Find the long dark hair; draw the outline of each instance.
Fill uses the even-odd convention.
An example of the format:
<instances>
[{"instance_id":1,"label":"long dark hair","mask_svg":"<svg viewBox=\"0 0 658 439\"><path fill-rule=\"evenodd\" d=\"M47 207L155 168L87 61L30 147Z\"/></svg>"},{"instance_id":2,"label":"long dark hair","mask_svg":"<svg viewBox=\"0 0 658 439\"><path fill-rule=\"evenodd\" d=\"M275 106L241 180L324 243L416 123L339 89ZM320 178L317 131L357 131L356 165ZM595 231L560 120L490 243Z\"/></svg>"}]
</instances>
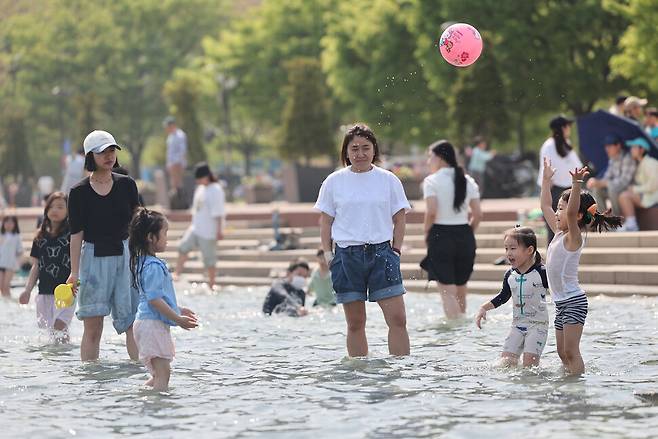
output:
<instances>
[{"instance_id":1,"label":"long dark hair","mask_svg":"<svg viewBox=\"0 0 658 439\"><path fill-rule=\"evenodd\" d=\"M2 219L2 223L0 227L0 233L3 234L6 232L5 226L5 222L8 221L13 221L14 225L14 229L13 233L15 234L19 234L20 233L18 221L17 217L12 215L13 216L7 216Z\"/></svg>"},{"instance_id":2,"label":"long dark hair","mask_svg":"<svg viewBox=\"0 0 658 439\"><path fill-rule=\"evenodd\" d=\"M552 128L552 138L554 139L556 150L560 157L566 157L572 149L572 145L568 142L564 136L563 129L564 125L560 125L562 126Z\"/></svg>"},{"instance_id":3,"label":"long dark hair","mask_svg":"<svg viewBox=\"0 0 658 439\"><path fill-rule=\"evenodd\" d=\"M164 215L159 212L147 209L143 207L137 207L129 228L129 240L130 266L133 287L140 289L140 282L139 278L143 268L144 257L148 255L153 255L151 248L150 236L157 236L166 223L166 219Z\"/></svg>"},{"instance_id":4,"label":"long dark hair","mask_svg":"<svg viewBox=\"0 0 658 439\"><path fill-rule=\"evenodd\" d=\"M453 208L455 212L458 212L463 206L466 196L466 186L467 184L463 168L457 164L455 149L447 140L439 140L430 145L430 148L434 154L443 159L450 167L454 168L454 195Z\"/></svg>"},{"instance_id":5,"label":"long dark hair","mask_svg":"<svg viewBox=\"0 0 658 439\"><path fill-rule=\"evenodd\" d=\"M536 233L529 227L522 227L518 226L511 229L506 230L504 234L505 238L509 237L515 240L517 244L522 245L527 248L533 247L534 251L534 261L535 265L541 264L542 258L538 250Z\"/></svg>"},{"instance_id":6,"label":"long dark hair","mask_svg":"<svg viewBox=\"0 0 658 439\"><path fill-rule=\"evenodd\" d=\"M373 144L374 150L374 155L372 163L378 163L380 156L378 144L373 131L366 125L362 123L357 123L347 130L342 143L341 154L341 159L343 166L348 166L352 164L349 158L347 148L349 144L353 139L355 137L359 136L368 139Z\"/></svg>"},{"instance_id":7,"label":"long dark hair","mask_svg":"<svg viewBox=\"0 0 658 439\"><path fill-rule=\"evenodd\" d=\"M597 208L596 202L592 195L586 191L581 191L580 196L580 204L578 213L582 214L582 218L578 222L578 226L583 230L586 226L598 232L607 231L621 227L623 218L620 216L611 215L611 208L603 212L599 212ZM564 203L568 203L571 192L571 189L567 189L560 195Z\"/></svg>"},{"instance_id":8,"label":"long dark hair","mask_svg":"<svg viewBox=\"0 0 658 439\"><path fill-rule=\"evenodd\" d=\"M59 230L54 230L51 220L48 217L48 213L55 200L63 200L67 207L68 196L63 192L57 191L49 195L46 199L46 203L44 209L43 219L40 227L36 235L36 239L42 239L49 235L54 237L64 233L69 230L68 213L68 206L67 209L67 215L58 229Z\"/></svg>"}]
</instances>

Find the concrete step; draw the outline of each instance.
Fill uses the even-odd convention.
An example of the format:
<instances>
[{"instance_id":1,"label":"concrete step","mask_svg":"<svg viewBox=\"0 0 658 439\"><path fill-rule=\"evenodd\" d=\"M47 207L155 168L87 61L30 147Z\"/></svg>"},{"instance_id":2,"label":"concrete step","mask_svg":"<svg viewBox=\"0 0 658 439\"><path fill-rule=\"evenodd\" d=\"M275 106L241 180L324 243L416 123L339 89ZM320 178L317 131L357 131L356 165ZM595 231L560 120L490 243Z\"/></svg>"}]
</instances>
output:
<instances>
[{"instance_id":1,"label":"concrete step","mask_svg":"<svg viewBox=\"0 0 658 439\"><path fill-rule=\"evenodd\" d=\"M658 285L658 266L644 265L582 265L579 270L579 280L584 284L592 283L636 285ZM241 277L267 277L278 276L284 273L288 265L286 261L218 261L217 266L218 273ZM492 281L501 283L505 272L509 266L497 266L489 264L475 264L473 273L471 277L472 281ZM402 276L406 280L422 280L427 278L427 274L415 263L401 263ZM204 270L201 262L196 260L186 262L184 273L202 273Z\"/></svg>"},{"instance_id":2,"label":"concrete step","mask_svg":"<svg viewBox=\"0 0 658 439\"><path fill-rule=\"evenodd\" d=\"M595 248L585 248L580 260L583 265L600 265L604 264L625 265L655 265L658 260L658 248ZM276 251L247 249L243 250L228 250L218 250L218 259L229 261L257 261L288 262L298 258L303 258L311 263L315 262L316 249L305 249ZM500 248L479 248L476 255L476 263L492 263L504 254L504 250ZM419 263L426 255L426 249L409 249L404 251L402 258L402 263ZM164 259L172 262L177 256L177 251L168 251L158 255ZM190 252L190 259L198 258L198 253Z\"/></svg>"},{"instance_id":3,"label":"concrete step","mask_svg":"<svg viewBox=\"0 0 658 439\"><path fill-rule=\"evenodd\" d=\"M603 295L624 297L633 296L643 296L658 297L658 286L638 285L629 285L607 284L592 283L582 285L588 296ZM217 285L221 286L250 287L265 287L271 285L273 279L269 278L257 277L217 276L216 281ZM470 281L468 285L470 295L473 294L483 295L483 301L486 300L486 296L495 296L500 290L500 282L488 281ZM408 280L403 283L408 292L414 293L437 292L436 284L421 280ZM192 283L202 283L206 282L205 277L201 274L185 274L181 280Z\"/></svg>"}]
</instances>

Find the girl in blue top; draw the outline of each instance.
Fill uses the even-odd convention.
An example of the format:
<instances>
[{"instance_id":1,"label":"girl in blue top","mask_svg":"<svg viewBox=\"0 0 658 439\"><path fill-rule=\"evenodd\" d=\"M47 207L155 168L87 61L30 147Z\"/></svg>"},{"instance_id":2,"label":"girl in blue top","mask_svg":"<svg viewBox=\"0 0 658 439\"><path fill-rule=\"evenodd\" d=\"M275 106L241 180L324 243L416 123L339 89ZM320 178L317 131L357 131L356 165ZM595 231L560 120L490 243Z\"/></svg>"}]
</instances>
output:
<instances>
[{"instance_id":1,"label":"girl in blue top","mask_svg":"<svg viewBox=\"0 0 658 439\"><path fill-rule=\"evenodd\" d=\"M139 304L133 330L135 339L139 352L139 358L153 376L144 384L160 391L167 390L170 376L170 364L174 357L175 351L174 343L170 333L170 326L178 326L187 330L198 327L197 318L194 312L184 307L178 307L171 275L165 262L154 255L166 249L168 225L166 218L158 212L139 207L130 225L129 249L133 287L139 291Z\"/></svg>"}]
</instances>

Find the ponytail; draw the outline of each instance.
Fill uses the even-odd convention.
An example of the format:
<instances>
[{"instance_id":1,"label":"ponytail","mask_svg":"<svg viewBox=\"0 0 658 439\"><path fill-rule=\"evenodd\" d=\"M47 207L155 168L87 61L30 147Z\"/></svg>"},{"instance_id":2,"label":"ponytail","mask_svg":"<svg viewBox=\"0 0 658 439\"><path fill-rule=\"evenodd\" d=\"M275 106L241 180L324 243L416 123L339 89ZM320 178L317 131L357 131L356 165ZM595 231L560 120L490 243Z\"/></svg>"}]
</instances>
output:
<instances>
[{"instance_id":1,"label":"ponytail","mask_svg":"<svg viewBox=\"0 0 658 439\"><path fill-rule=\"evenodd\" d=\"M587 227L598 232L614 230L622 226L623 217L611 214L611 209L601 212L598 211L598 207L592 195L586 191L581 190L579 212L583 217L577 222L581 229ZM562 193L561 198L567 204L572 189L567 189Z\"/></svg>"},{"instance_id":2,"label":"ponytail","mask_svg":"<svg viewBox=\"0 0 658 439\"><path fill-rule=\"evenodd\" d=\"M572 149L572 147L565 138L562 129L561 125L553 130L552 136L554 140L557 153L561 157L566 157Z\"/></svg>"},{"instance_id":3,"label":"ponytail","mask_svg":"<svg viewBox=\"0 0 658 439\"><path fill-rule=\"evenodd\" d=\"M535 265L537 265L541 264L542 260L542 259L541 255L537 249L535 249L535 256L534 254L535 260Z\"/></svg>"},{"instance_id":4,"label":"ponytail","mask_svg":"<svg viewBox=\"0 0 658 439\"><path fill-rule=\"evenodd\" d=\"M454 169L454 193L453 208L455 212L458 212L462 207L466 198L466 194L467 184L463 168L457 164L455 149L447 140L440 140L430 145L430 148L434 154L443 159L448 165Z\"/></svg>"}]
</instances>

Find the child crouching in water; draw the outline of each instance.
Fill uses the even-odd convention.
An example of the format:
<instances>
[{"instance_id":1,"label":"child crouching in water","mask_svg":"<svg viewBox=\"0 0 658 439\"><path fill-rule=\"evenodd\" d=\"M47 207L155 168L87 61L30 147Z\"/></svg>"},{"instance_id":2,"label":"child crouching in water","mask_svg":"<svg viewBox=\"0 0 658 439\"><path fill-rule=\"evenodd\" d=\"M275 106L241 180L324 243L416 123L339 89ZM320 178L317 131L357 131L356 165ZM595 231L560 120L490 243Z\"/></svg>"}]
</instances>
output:
<instances>
[{"instance_id":1,"label":"child crouching in water","mask_svg":"<svg viewBox=\"0 0 658 439\"><path fill-rule=\"evenodd\" d=\"M68 329L75 310L75 302L70 306L58 309L55 304L54 291L59 284L65 283L70 274L71 262L69 249L70 237L70 230L68 220L67 197L63 192L55 192L47 197L42 224L33 242L30 254L32 261L32 267L29 274L25 289L18 299L21 304L29 303L31 293L38 279L38 294L36 298L36 305L37 323L39 327L53 332L56 343L66 343L69 339Z\"/></svg>"},{"instance_id":2,"label":"child crouching in water","mask_svg":"<svg viewBox=\"0 0 658 439\"><path fill-rule=\"evenodd\" d=\"M584 365L579 346L588 310L588 302L586 294L579 284L578 271L580 256L585 244L585 240L582 233L588 230L595 230L599 232L620 227L622 223L622 217L609 215L610 209L603 213L599 212L592 194L580 191L585 178L590 173L586 167L576 169L570 173L572 177L572 187L561 194L557 207L557 211L553 211L550 189L550 181L555 172L549 160L545 158L541 194L541 206L547 225L556 233L547 250L547 276L552 297L556 307L555 326L557 350L567 372L571 374L583 374Z\"/></svg>"},{"instance_id":3,"label":"child crouching in water","mask_svg":"<svg viewBox=\"0 0 658 439\"><path fill-rule=\"evenodd\" d=\"M513 314L512 327L503 347L502 358L505 366L516 366L522 352L523 358L522 362L524 367L537 366L546 343L548 331L548 314L546 304L546 295L548 287L548 283L545 269L541 262L541 256L537 249L537 239L533 230L528 227L516 227L505 232L504 245L507 258L512 267L505 274L502 288L499 294L490 301L481 306L476 317L476 326L481 329L481 319L486 320L487 311L497 308L512 298L513 306Z\"/></svg>"},{"instance_id":4,"label":"child crouching in water","mask_svg":"<svg viewBox=\"0 0 658 439\"><path fill-rule=\"evenodd\" d=\"M134 336L138 348L140 360L144 363L152 376L145 384L159 391L167 390L170 376L170 364L175 354L174 343L170 333L170 326L179 326L187 331L198 326L196 314L189 309L178 307L171 275L165 262L154 255L166 249L168 224L166 219L161 213L138 207L130 225L129 247L130 251L130 264L133 286L139 290L139 303L134 328Z\"/></svg>"}]
</instances>

